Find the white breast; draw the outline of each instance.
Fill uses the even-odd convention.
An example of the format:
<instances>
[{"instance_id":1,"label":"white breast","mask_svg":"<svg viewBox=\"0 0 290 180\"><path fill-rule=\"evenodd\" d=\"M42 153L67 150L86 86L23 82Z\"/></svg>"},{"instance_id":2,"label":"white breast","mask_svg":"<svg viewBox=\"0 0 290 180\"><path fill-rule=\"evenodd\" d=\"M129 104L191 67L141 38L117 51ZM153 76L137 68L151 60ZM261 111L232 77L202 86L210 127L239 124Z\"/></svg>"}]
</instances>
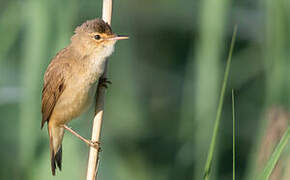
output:
<instances>
[{"instance_id":1,"label":"white breast","mask_svg":"<svg viewBox=\"0 0 290 180\"><path fill-rule=\"evenodd\" d=\"M96 80L103 74L105 67L106 58L112 54L114 50L114 45L110 45L105 47L101 51L93 53L88 59L87 65L88 69L89 77L93 78L91 79L94 80L96 76L97 78Z\"/></svg>"}]
</instances>

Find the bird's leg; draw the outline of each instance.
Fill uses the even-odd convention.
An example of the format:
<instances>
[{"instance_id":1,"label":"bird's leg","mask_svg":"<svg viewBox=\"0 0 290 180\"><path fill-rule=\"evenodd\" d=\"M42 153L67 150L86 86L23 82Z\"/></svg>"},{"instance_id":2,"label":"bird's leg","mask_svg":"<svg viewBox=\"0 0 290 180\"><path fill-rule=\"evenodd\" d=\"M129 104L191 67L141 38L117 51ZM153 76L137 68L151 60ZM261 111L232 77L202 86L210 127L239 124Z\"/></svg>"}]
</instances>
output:
<instances>
[{"instance_id":1,"label":"bird's leg","mask_svg":"<svg viewBox=\"0 0 290 180\"><path fill-rule=\"evenodd\" d=\"M99 80L99 84L104 87L107 88L108 88L108 84L112 84L113 83L106 78L100 78Z\"/></svg>"},{"instance_id":2,"label":"bird's leg","mask_svg":"<svg viewBox=\"0 0 290 180\"><path fill-rule=\"evenodd\" d=\"M92 141L85 138L80 135L76 132L66 125L63 125L63 127L77 137L83 141L88 145L95 148L96 149L100 151L101 150L100 145L101 144L97 141Z\"/></svg>"}]
</instances>

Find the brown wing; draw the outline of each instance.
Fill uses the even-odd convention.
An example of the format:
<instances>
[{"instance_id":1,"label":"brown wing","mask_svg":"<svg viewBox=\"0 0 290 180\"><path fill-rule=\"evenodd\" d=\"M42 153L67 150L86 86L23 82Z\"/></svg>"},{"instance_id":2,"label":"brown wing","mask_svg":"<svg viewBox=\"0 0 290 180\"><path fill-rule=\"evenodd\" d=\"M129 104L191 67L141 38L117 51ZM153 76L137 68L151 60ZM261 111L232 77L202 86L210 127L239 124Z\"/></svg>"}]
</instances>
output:
<instances>
[{"instance_id":1,"label":"brown wing","mask_svg":"<svg viewBox=\"0 0 290 180\"><path fill-rule=\"evenodd\" d=\"M49 66L45 74L44 80L44 84L42 92L42 118L41 127L42 129L46 121L47 122L48 122L56 103L61 95L65 88L65 76L67 69L67 64L62 64L56 61L54 63L52 60L52 62Z\"/></svg>"}]
</instances>

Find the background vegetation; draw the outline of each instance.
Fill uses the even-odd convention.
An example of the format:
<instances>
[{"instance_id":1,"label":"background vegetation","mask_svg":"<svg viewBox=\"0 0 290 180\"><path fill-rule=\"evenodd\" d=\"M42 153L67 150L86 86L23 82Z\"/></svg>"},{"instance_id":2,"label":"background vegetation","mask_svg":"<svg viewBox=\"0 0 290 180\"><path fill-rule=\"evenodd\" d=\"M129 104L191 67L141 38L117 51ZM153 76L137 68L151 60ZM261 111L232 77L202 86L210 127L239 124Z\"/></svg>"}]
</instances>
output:
<instances>
[{"instance_id":1,"label":"background vegetation","mask_svg":"<svg viewBox=\"0 0 290 180\"><path fill-rule=\"evenodd\" d=\"M129 35L131 40L118 43L109 65L109 76L113 83L107 93L104 125L102 135L102 147L100 171L100 179L146 180L151 179L165 180L182 179L202 179L204 167L211 138L225 66L234 24L239 25L228 87L226 93L217 145L214 157L211 179L223 180L232 179L232 128L231 89L235 88L236 134L236 179L254 179L263 166L289 124L290 94L290 0L266 0L262 1L244 0L229 1L199 0L148 0L144 1L124 0L114 2L112 27L115 32ZM45 128L40 131L42 76L49 62L59 50L69 43L75 27L86 20L101 17L101 1L55 0L1 0L0 13L0 111L1 118L0 135L0 179L28 180L63 179L84 179L88 155L88 147L70 134L66 133L63 146L64 152L63 171L52 177L49 165L48 136ZM290 164L288 145L270 178L280 180L289 179ZM92 123L93 111L91 111L69 124L82 135L89 137Z\"/></svg>"}]
</instances>

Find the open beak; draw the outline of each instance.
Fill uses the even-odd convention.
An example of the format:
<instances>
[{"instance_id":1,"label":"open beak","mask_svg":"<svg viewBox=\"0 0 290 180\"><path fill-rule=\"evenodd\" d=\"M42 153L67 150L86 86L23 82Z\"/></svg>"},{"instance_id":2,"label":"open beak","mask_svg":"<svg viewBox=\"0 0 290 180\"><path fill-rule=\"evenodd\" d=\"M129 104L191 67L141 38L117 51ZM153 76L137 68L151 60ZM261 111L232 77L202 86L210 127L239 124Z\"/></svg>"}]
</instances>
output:
<instances>
[{"instance_id":1,"label":"open beak","mask_svg":"<svg viewBox=\"0 0 290 180\"><path fill-rule=\"evenodd\" d=\"M127 36L121 35L117 35L115 36L107 39L110 40L122 40L129 39L129 37Z\"/></svg>"}]
</instances>

